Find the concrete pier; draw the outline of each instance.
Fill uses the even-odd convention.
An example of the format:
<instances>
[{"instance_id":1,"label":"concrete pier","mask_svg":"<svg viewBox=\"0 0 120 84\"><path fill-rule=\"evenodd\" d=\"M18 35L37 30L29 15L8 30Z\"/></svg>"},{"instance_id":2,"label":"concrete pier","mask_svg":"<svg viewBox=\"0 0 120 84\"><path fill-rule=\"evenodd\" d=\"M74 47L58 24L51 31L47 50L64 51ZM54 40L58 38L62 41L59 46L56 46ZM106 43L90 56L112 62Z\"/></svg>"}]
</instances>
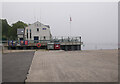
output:
<instances>
[{"instance_id":1,"label":"concrete pier","mask_svg":"<svg viewBox=\"0 0 120 84\"><path fill-rule=\"evenodd\" d=\"M80 51L67 51L69 52L61 51L38 51L40 50L36 51L30 68L29 73L26 80L26 83L27 84L27 82L117 82L118 80L118 54L117 50L98 50Z\"/></svg>"}]
</instances>

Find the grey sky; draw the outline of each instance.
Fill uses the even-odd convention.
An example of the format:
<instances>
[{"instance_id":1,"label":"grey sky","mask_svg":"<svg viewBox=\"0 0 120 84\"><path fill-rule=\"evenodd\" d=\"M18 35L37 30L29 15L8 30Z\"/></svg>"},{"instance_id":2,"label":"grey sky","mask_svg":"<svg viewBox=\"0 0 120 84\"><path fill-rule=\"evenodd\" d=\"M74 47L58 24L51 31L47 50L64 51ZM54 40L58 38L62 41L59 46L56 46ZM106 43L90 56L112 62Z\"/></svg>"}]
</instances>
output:
<instances>
[{"instance_id":1,"label":"grey sky","mask_svg":"<svg viewBox=\"0 0 120 84\"><path fill-rule=\"evenodd\" d=\"M85 3L81 2L63 3L62 2L56 3L39 3L41 2L35 3L22 2L24 3L16 2L18 3L9 2L11 3L3 3L2 12L2 17L7 19L9 23L10 24L14 23L20 20L26 22L24 23L29 23L31 24L38 20L39 21L44 24L49 24L51 28L52 35L55 36L69 36L70 34L70 25L69 21L70 15L72 19L71 26L72 26L71 30L72 36L80 36L81 34L83 42L87 45L88 44L90 45L90 43L102 44L106 45L107 44L113 45L116 44L117 46L118 36L118 7L117 2L111 2L113 3L107 2L108 3L103 2L95 3L96 2ZM95 45L95 44L91 44L92 45L96 46ZM112 48L116 48L115 46Z\"/></svg>"}]
</instances>

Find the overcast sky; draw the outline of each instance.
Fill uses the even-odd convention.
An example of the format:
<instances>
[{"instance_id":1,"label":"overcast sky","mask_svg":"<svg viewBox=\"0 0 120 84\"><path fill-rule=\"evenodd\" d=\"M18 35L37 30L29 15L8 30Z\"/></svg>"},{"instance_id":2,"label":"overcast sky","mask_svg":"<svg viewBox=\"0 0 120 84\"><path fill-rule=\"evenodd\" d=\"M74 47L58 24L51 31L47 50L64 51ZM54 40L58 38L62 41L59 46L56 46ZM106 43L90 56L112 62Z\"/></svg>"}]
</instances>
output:
<instances>
[{"instance_id":1,"label":"overcast sky","mask_svg":"<svg viewBox=\"0 0 120 84\"><path fill-rule=\"evenodd\" d=\"M70 34L70 15L72 19L71 24L71 35L74 36L82 36L82 40L86 45L91 43L102 44L110 44L114 45L115 43L117 46L118 36L118 7L117 2L111 2L113 3L107 2L108 3L102 2L97 3L93 2L89 2L91 3L85 2L86 3L80 2L71 2L64 3L66 2L50 3L43 3L39 2L34 3L24 2L23 3L17 2L18 3L13 2L7 3L6 2L2 4L2 18L3 18L7 19L9 24L15 23L16 22L20 20L28 24L29 23L31 24L38 20L39 21L44 24L49 24L51 28L52 35L55 36L69 36ZM115 46L112 47L116 48ZM94 46L95 48L95 45Z\"/></svg>"}]
</instances>

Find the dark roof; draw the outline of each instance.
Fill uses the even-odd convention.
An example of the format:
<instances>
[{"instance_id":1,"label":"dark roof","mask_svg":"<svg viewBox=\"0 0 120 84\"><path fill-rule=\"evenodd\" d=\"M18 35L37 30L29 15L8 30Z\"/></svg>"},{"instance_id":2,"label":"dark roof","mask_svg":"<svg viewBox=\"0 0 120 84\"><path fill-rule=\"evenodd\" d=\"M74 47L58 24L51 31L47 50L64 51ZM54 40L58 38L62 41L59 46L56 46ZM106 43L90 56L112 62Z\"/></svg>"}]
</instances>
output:
<instances>
[{"instance_id":1,"label":"dark roof","mask_svg":"<svg viewBox=\"0 0 120 84\"><path fill-rule=\"evenodd\" d=\"M44 25L49 28L51 27L48 25Z\"/></svg>"},{"instance_id":2,"label":"dark roof","mask_svg":"<svg viewBox=\"0 0 120 84\"><path fill-rule=\"evenodd\" d=\"M24 34L24 28L20 28L18 29L17 30L17 34L19 35L20 34Z\"/></svg>"}]
</instances>

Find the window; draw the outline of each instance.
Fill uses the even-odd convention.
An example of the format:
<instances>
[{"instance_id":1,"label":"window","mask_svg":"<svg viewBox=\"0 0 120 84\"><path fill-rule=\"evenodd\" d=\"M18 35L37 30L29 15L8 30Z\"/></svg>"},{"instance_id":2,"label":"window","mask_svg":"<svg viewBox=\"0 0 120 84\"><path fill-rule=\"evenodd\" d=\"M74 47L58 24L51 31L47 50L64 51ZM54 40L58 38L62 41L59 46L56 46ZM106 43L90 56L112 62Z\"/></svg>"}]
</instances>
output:
<instances>
[{"instance_id":1,"label":"window","mask_svg":"<svg viewBox=\"0 0 120 84\"><path fill-rule=\"evenodd\" d=\"M27 39L28 37L28 28L27 30Z\"/></svg>"},{"instance_id":2,"label":"window","mask_svg":"<svg viewBox=\"0 0 120 84\"><path fill-rule=\"evenodd\" d=\"M31 30L30 28L30 32L31 34Z\"/></svg>"},{"instance_id":3,"label":"window","mask_svg":"<svg viewBox=\"0 0 120 84\"><path fill-rule=\"evenodd\" d=\"M38 24L37 25L38 27Z\"/></svg>"},{"instance_id":4,"label":"window","mask_svg":"<svg viewBox=\"0 0 120 84\"><path fill-rule=\"evenodd\" d=\"M44 30L46 30L46 28L41 29Z\"/></svg>"},{"instance_id":5,"label":"window","mask_svg":"<svg viewBox=\"0 0 120 84\"><path fill-rule=\"evenodd\" d=\"M31 37L31 28L30 30L30 39Z\"/></svg>"},{"instance_id":6,"label":"window","mask_svg":"<svg viewBox=\"0 0 120 84\"><path fill-rule=\"evenodd\" d=\"M31 37L31 32L30 34L30 39Z\"/></svg>"},{"instance_id":7,"label":"window","mask_svg":"<svg viewBox=\"0 0 120 84\"><path fill-rule=\"evenodd\" d=\"M27 34L27 39L28 37L28 32Z\"/></svg>"},{"instance_id":8,"label":"window","mask_svg":"<svg viewBox=\"0 0 120 84\"><path fill-rule=\"evenodd\" d=\"M46 39L45 35L44 37L44 41Z\"/></svg>"},{"instance_id":9,"label":"window","mask_svg":"<svg viewBox=\"0 0 120 84\"><path fill-rule=\"evenodd\" d=\"M20 40L23 40L23 38L20 38Z\"/></svg>"},{"instance_id":10,"label":"window","mask_svg":"<svg viewBox=\"0 0 120 84\"><path fill-rule=\"evenodd\" d=\"M39 31L39 28L37 28L37 31Z\"/></svg>"},{"instance_id":11,"label":"window","mask_svg":"<svg viewBox=\"0 0 120 84\"><path fill-rule=\"evenodd\" d=\"M27 28L27 32L28 34L28 30Z\"/></svg>"},{"instance_id":12,"label":"window","mask_svg":"<svg viewBox=\"0 0 120 84\"><path fill-rule=\"evenodd\" d=\"M34 40L39 40L39 36L34 36Z\"/></svg>"}]
</instances>

